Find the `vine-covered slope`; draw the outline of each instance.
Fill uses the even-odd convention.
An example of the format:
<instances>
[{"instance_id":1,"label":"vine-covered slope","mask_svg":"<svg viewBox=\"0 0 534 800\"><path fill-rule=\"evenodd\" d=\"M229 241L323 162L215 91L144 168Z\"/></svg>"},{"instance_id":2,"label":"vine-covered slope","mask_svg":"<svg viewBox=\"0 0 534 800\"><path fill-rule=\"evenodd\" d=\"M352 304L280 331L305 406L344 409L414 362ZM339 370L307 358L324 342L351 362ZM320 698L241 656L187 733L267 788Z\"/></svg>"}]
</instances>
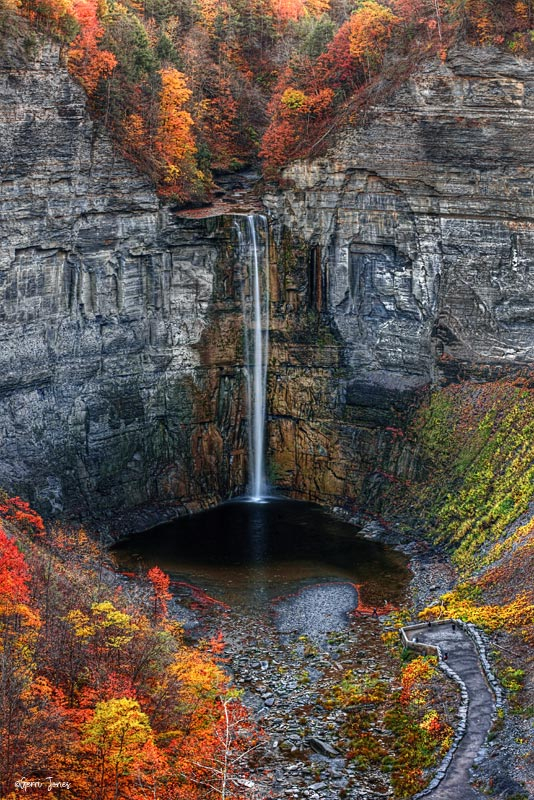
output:
<instances>
[{"instance_id":1,"label":"vine-covered slope","mask_svg":"<svg viewBox=\"0 0 534 800\"><path fill-rule=\"evenodd\" d=\"M507 714L498 718L491 736L499 740L493 763L478 777L482 785L492 786L495 796L530 797L517 787L512 791L513 780L523 782L528 791L533 785L531 721L533 712L534 668L532 653L534 641L534 592L532 578L534 563L533 469L534 457L532 430L534 415L534 394L531 375L526 372L522 376L485 383L470 380L434 390L419 410L407 434L421 460L421 468L417 480L393 485L389 508L397 514L400 508L410 521L411 530L420 521L420 531L435 545L446 550L458 570L460 580L453 589L440 597L420 615L427 620L443 617L459 618L473 623L490 635L492 662L507 694Z\"/></svg>"}]
</instances>

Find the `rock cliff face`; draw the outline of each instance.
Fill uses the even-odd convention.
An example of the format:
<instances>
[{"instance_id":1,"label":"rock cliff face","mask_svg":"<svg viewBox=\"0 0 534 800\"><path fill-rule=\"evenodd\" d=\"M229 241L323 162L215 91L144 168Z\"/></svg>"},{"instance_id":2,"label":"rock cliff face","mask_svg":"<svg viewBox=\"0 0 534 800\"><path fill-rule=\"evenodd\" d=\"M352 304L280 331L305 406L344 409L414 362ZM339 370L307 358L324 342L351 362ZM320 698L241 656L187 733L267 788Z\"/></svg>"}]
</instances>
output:
<instances>
[{"instance_id":1,"label":"rock cliff face","mask_svg":"<svg viewBox=\"0 0 534 800\"><path fill-rule=\"evenodd\" d=\"M377 101L357 126L344 132L324 158L294 164L285 172L287 190L266 195L273 233L269 434L272 481L290 493L335 505L347 502L377 511L389 481L412 476L418 469L412 446L405 445L402 427L426 386L465 375L487 376L531 362L534 348L534 72L530 63L496 51L465 49L423 66L386 101ZM2 240L0 261L0 486L28 497L41 511L52 514L116 512L136 506L171 501L193 509L242 490L246 480L246 437L240 296L242 280L235 226L229 217L184 221L160 205L149 182L114 152L109 139L88 116L83 92L69 77L54 45L39 43L30 57L14 40L0 52L0 137Z\"/></svg>"},{"instance_id":2,"label":"rock cliff face","mask_svg":"<svg viewBox=\"0 0 534 800\"><path fill-rule=\"evenodd\" d=\"M451 53L446 62L428 62L386 100L378 101L353 128L338 136L336 145L322 158L294 164L285 171L286 191L265 198L276 220L278 240L290 234L300 256L300 271L289 268L285 278L285 304L289 318L273 355L284 366L272 391L271 446L283 486L325 502L342 502L343 497L370 499L394 475L408 476L416 467L409 449L402 446L403 414L425 385L475 374L486 376L531 363L534 352L534 75L533 63L492 49L463 48ZM302 331L300 338L287 334L294 326ZM314 373L303 367L309 360Z\"/></svg>"},{"instance_id":3,"label":"rock cliff face","mask_svg":"<svg viewBox=\"0 0 534 800\"><path fill-rule=\"evenodd\" d=\"M183 221L162 209L149 182L115 153L107 136L89 119L83 92L68 76L55 45L39 44L30 57L13 41L0 53L0 138L2 241L0 260L0 486L28 497L43 513L110 513L140 504L173 499L193 508L236 491L244 482L244 440L241 357L241 316L231 220Z\"/></svg>"}]
</instances>

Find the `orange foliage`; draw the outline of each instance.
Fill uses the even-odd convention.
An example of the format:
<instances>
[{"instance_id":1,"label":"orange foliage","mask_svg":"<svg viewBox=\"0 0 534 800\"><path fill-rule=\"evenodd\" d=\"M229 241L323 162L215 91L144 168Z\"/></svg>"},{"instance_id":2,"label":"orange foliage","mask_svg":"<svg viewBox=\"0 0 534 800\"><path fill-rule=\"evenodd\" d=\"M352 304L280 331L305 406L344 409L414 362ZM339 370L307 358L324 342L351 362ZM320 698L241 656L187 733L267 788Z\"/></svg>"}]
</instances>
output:
<instances>
[{"instance_id":1,"label":"orange foliage","mask_svg":"<svg viewBox=\"0 0 534 800\"><path fill-rule=\"evenodd\" d=\"M330 9L330 0L271 0L272 11L276 19L280 20L281 22L296 21L306 16L314 16L319 17Z\"/></svg>"},{"instance_id":2,"label":"orange foliage","mask_svg":"<svg viewBox=\"0 0 534 800\"><path fill-rule=\"evenodd\" d=\"M174 68L170 67L160 70L162 85L160 99L158 128L155 140L155 148L161 160L161 169L164 183L172 187L185 179L193 168L193 157L196 151L196 147L192 131L193 120L186 106L192 95L191 91L187 86L186 76Z\"/></svg>"},{"instance_id":3,"label":"orange foliage","mask_svg":"<svg viewBox=\"0 0 534 800\"><path fill-rule=\"evenodd\" d=\"M1 667L0 696L0 796L4 797L12 790L17 768L19 753L31 739L27 738L26 705L26 693L35 676L34 653L41 623L39 614L29 606L29 572L25 559L13 540L0 528L0 663Z\"/></svg>"},{"instance_id":4,"label":"orange foliage","mask_svg":"<svg viewBox=\"0 0 534 800\"><path fill-rule=\"evenodd\" d=\"M305 0L305 7L307 12L312 16L320 17L323 14L327 13L329 10L331 5L330 0Z\"/></svg>"},{"instance_id":5,"label":"orange foliage","mask_svg":"<svg viewBox=\"0 0 534 800\"><path fill-rule=\"evenodd\" d=\"M350 22L350 53L366 70L369 74L380 65L394 28L401 21L389 8L373 0L365 0L352 16Z\"/></svg>"},{"instance_id":6,"label":"orange foliage","mask_svg":"<svg viewBox=\"0 0 534 800\"><path fill-rule=\"evenodd\" d=\"M257 732L224 671L214 661L223 661L224 640L218 634L200 650L183 646L180 625L167 618L161 619L169 596L169 578L156 566L149 573L158 614L152 622L139 609L139 597L130 606L112 580L113 591L106 587L99 554L84 545L85 533L71 532L74 545L69 548L64 531L54 528L45 541L17 532L19 521L13 520L12 527L28 548L27 561L13 540L0 527L0 660L4 677L0 685L0 795L8 798L19 775L53 774L71 781L80 800L110 800L118 796L136 800L157 796L163 800L202 800L223 795L239 800L244 796L238 781L246 774L246 756L256 748ZM43 624L37 607L31 603L32 594L43 607ZM78 557L75 548L79 541L84 552Z\"/></svg>"},{"instance_id":7,"label":"orange foliage","mask_svg":"<svg viewBox=\"0 0 534 800\"><path fill-rule=\"evenodd\" d=\"M8 537L2 528L0 528L0 601L3 603L26 603L29 599L28 584L29 578L29 574L27 566L23 556L13 540Z\"/></svg>"},{"instance_id":8,"label":"orange foliage","mask_svg":"<svg viewBox=\"0 0 534 800\"><path fill-rule=\"evenodd\" d=\"M304 0L272 0L272 9L276 18L282 21L286 21L297 20L304 16L306 12L305 4Z\"/></svg>"},{"instance_id":9,"label":"orange foliage","mask_svg":"<svg viewBox=\"0 0 534 800\"><path fill-rule=\"evenodd\" d=\"M297 133L294 127L290 121L286 119L282 119L276 125L271 124L267 130L262 140L262 149L259 155L264 157L269 166L280 167L287 163L292 154L295 150L298 139Z\"/></svg>"},{"instance_id":10,"label":"orange foliage","mask_svg":"<svg viewBox=\"0 0 534 800\"><path fill-rule=\"evenodd\" d=\"M276 94L271 102L272 120L263 138L260 155L264 157L270 166L278 167L286 163L291 157L295 157L308 139L309 133L320 120L324 118L330 109L334 98L334 93L331 88L325 87L311 93L307 93L299 89L289 86L284 88L284 83L287 76L284 75L280 82L280 92Z\"/></svg>"},{"instance_id":11,"label":"orange foliage","mask_svg":"<svg viewBox=\"0 0 534 800\"><path fill-rule=\"evenodd\" d=\"M433 664L428 658L420 656L415 658L403 669L402 678L402 687L400 697L400 701L402 705L407 705L410 703L415 703L420 705L424 703L426 690L425 685L435 672Z\"/></svg>"},{"instance_id":12,"label":"orange foliage","mask_svg":"<svg viewBox=\"0 0 534 800\"><path fill-rule=\"evenodd\" d=\"M529 2L528 4L525 0L517 0L514 6L514 10L519 20L523 25L526 29L530 26L532 17L532 13Z\"/></svg>"},{"instance_id":13,"label":"orange foliage","mask_svg":"<svg viewBox=\"0 0 534 800\"><path fill-rule=\"evenodd\" d=\"M317 71L321 82L335 90L346 90L353 88L357 74L358 63L350 51L351 23L349 19L339 29L326 50L319 58L317 62Z\"/></svg>"},{"instance_id":14,"label":"orange foliage","mask_svg":"<svg viewBox=\"0 0 534 800\"><path fill-rule=\"evenodd\" d=\"M80 32L71 44L69 51L69 65L71 71L83 86L90 97L94 95L101 79L109 77L117 64L117 60L111 52L99 49L99 43L104 33L104 29L97 16L98 0L73 0L72 12L80 27Z\"/></svg>"},{"instance_id":15,"label":"orange foliage","mask_svg":"<svg viewBox=\"0 0 534 800\"><path fill-rule=\"evenodd\" d=\"M166 616L167 610L167 605L172 596L169 591L170 579L159 567L155 566L148 571L148 578L152 586L154 594L154 616Z\"/></svg>"},{"instance_id":16,"label":"orange foliage","mask_svg":"<svg viewBox=\"0 0 534 800\"><path fill-rule=\"evenodd\" d=\"M39 23L52 33L62 36L68 31L72 30L75 21L73 17L72 0L42 0L38 3L31 2L31 0L22 0L21 5L21 10L31 21Z\"/></svg>"},{"instance_id":17,"label":"orange foliage","mask_svg":"<svg viewBox=\"0 0 534 800\"><path fill-rule=\"evenodd\" d=\"M145 125L143 118L139 113L131 113L126 119L124 123L124 146L126 150L135 155L142 153L147 143Z\"/></svg>"}]
</instances>

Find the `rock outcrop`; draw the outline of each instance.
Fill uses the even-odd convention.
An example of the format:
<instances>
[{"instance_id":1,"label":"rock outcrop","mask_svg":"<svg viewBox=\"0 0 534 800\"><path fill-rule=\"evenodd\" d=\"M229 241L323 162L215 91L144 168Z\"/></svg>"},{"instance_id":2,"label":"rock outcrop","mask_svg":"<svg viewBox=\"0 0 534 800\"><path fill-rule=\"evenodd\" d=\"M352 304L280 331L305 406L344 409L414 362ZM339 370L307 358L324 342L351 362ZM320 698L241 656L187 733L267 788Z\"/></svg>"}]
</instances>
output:
<instances>
[{"instance_id":1,"label":"rock outcrop","mask_svg":"<svg viewBox=\"0 0 534 800\"><path fill-rule=\"evenodd\" d=\"M191 508L210 503L241 488L245 479L246 430L243 424L241 315L231 219L181 220L159 204L151 183L115 152L108 137L89 116L84 95L61 63L59 47L48 42L34 44L30 55L13 39L0 54L0 138L2 241L0 260L0 486L24 495L43 513L112 514L139 505L172 500Z\"/></svg>"},{"instance_id":2,"label":"rock outcrop","mask_svg":"<svg viewBox=\"0 0 534 800\"><path fill-rule=\"evenodd\" d=\"M445 63L435 59L419 66L413 76L384 99L384 91L353 128L346 129L323 158L295 163L284 171L285 190L265 197L276 223L279 241L290 233L299 268L286 268L283 309L288 318L274 354L283 367L272 390L271 448L284 486L321 502L340 503L345 498L372 498L380 485L398 476L409 477L417 467L408 448L401 446L404 413L426 385L476 374L485 377L532 363L534 352L534 72L533 63L498 50L463 47L450 53ZM286 334L293 328L300 328L300 338Z\"/></svg>"},{"instance_id":3,"label":"rock outcrop","mask_svg":"<svg viewBox=\"0 0 534 800\"><path fill-rule=\"evenodd\" d=\"M269 371L269 438L272 482L288 492L329 505L365 506L376 512L389 482L413 477L419 468L413 447L405 444L402 427L428 385L475 374L484 377L531 363L534 347L534 136L534 72L530 62L496 50L464 48L422 66L385 101L383 91L355 127L345 130L325 157L293 164L285 173L285 190L266 194L274 241L271 275L271 357ZM26 496L41 512L53 514L109 513L154 503L197 508L243 490L246 480L246 436L240 296L244 277L238 264L238 236L231 218L180 219L158 201L150 182L115 152L109 138L89 116L83 92L68 75L56 44L33 42L30 55L15 38L0 52L0 137L2 241L0 259L0 486Z\"/></svg>"}]
</instances>

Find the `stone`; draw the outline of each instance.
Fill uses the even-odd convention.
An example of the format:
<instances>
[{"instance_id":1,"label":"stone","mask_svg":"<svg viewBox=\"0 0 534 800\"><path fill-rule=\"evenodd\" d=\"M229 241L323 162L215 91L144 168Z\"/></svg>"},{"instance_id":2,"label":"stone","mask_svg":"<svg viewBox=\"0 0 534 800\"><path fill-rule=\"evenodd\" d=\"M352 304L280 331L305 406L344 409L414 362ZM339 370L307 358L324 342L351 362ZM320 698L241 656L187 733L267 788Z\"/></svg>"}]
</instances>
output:
<instances>
[{"instance_id":1,"label":"stone","mask_svg":"<svg viewBox=\"0 0 534 800\"><path fill-rule=\"evenodd\" d=\"M161 520L167 503L171 514L200 508L232 493L245 483L246 432L240 423L245 413L239 278L235 269L235 233L232 219L182 220L159 202L151 182L117 153L103 128L89 117L84 91L69 75L60 57L60 46L40 37L31 55L15 40L6 39L0 59L0 212L2 216L2 247L0 253L0 408L1 430L0 485L7 491L22 495L46 515L115 516L119 511L144 506L134 526L142 528ZM152 518L147 507L158 506Z\"/></svg>"},{"instance_id":2,"label":"stone","mask_svg":"<svg viewBox=\"0 0 534 800\"><path fill-rule=\"evenodd\" d=\"M271 421L270 448L284 490L329 505L380 512L391 481L415 479L421 468L412 447L403 440L403 428L410 410L428 386L468 376L483 381L530 365L534 351L534 210L532 187L534 179L534 69L532 61L495 48L453 47L444 63L436 57L420 64L404 82L388 91L383 84L358 124L340 129L327 152L313 159L295 161L283 171L283 190L270 189L265 196L279 250L279 304L274 306L272 348L277 373L270 386Z\"/></svg>"},{"instance_id":3,"label":"stone","mask_svg":"<svg viewBox=\"0 0 534 800\"><path fill-rule=\"evenodd\" d=\"M327 756L331 758L336 758L340 755L338 750L328 743L323 740L313 737L308 737L304 742L315 751L321 755Z\"/></svg>"}]
</instances>

